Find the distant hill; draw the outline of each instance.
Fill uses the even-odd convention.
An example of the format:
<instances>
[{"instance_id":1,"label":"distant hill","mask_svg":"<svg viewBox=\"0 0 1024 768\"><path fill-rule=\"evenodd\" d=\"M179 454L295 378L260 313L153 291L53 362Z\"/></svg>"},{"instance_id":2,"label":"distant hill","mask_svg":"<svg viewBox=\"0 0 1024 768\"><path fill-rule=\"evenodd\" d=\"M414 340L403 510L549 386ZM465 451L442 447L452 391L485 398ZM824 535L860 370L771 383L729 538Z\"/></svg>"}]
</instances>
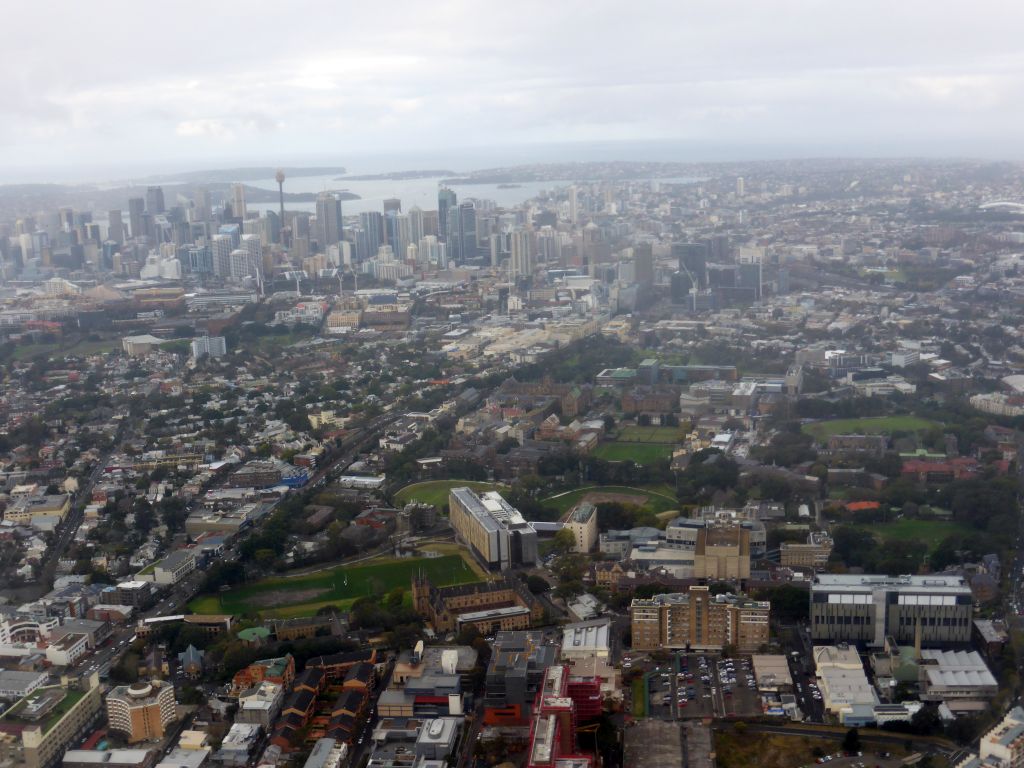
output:
<instances>
[{"instance_id":1,"label":"distant hill","mask_svg":"<svg viewBox=\"0 0 1024 768\"><path fill-rule=\"evenodd\" d=\"M193 171L171 174L154 175L140 180L135 180L137 184L145 183L172 182L191 184L208 184L252 181L273 178L279 168L269 167L247 167ZM282 167L286 177L294 178L314 176L343 175L346 171L345 167L335 166L323 167Z\"/></svg>"}]
</instances>

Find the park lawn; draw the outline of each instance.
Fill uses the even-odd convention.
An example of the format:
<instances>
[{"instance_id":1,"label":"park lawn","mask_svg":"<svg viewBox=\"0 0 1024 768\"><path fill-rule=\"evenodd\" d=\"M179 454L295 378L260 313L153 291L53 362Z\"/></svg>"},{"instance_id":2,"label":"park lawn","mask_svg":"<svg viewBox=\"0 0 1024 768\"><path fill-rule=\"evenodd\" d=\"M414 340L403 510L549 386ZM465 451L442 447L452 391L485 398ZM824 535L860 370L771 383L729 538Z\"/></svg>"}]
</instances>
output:
<instances>
[{"instance_id":1,"label":"park lawn","mask_svg":"<svg viewBox=\"0 0 1024 768\"><path fill-rule=\"evenodd\" d=\"M449 493L452 488L461 487L468 487L476 491L483 491L502 490L506 487L499 484L478 481L456 480L437 480L417 483L403 487L394 495L393 504L399 508L412 501L416 501L433 505L439 512L448 505Z\"/></svg>"},{"instance_id":2,"label":"park lawn","mask_svg":"<svg viewBox=\"0 0 1024 768\"><path fill-rule=\"evenodd\" d=\"M911 432L927 430L937 425L934 421L910 415L900 415L896 416L871 417L848 419L839 419L809 423L802 426L804 432L812 435L815 439L822 441L835 434L890 434L894 432Z\"/></svg>"},{"instance_id":3,"label":"park lawn","mask_svg":"<svg viewBox=\"0 0 1024 768\"><path fill-rule=\"evenodd\" d=\"M632 461L641 465L648 465L669 459L673 453L671 445L656 443L643 443L614 441L600 444L593 452L594 457L608 461Z\"/></svg>"},{"instance_id":4,"label":"park lawn","mask_svg":"<svg viewBox=\"0 0 1024 768\"><path fill-rule=\"evenodd\" d=\"M928 555L932 553L945 538L952 535L964 535L972 530L969 526L952 521L929 519L902 518L887 522L866 523L854 526L858 529L872 534L882 540L903 541L919 541L927 545Z\"/></svg>"},{"instance_id":5,"label":"park lawn","mask_svg":"<svg viewBox=\"0 0 1024 768\"><path fill-rule=\"evenodd\" d=\"M628 426L620 428L616 438L618 442L658 443L671 445L679 441L685 434L685 430L678 427L672 427L650 426L646 427L638 426Z\"/></svg>"},{"instance_id":6,"label":"park lawn","mask_svg":"<svg viewBox=\"0 0 1024 768\"><path fill-rule=\"evenodd\" d=\"M647 701L645 681L642 675L633 680L631 684L632 694L632 716L635 718L641 718L646 716Z\"/></svg>"},{"instance_id":7,"label":"park lawn","mask_svg":"<svg viewBox=\"0 0 1024 768\"><path fill-rule=\"evenodd\" d=\"M382 559L366 565L341 566L299 576L268 578L221 593L199 596L188 605L194 613L259 614L283 618L313 615L318 609L327 605L348 606L359 597L388 592L397 587L409 590L412 574L422 570L436 586L443 586L480 581L477 573L459 553L434 558Z\"/></svg>"},{"instance_id":8,"label":"park lawn","mask_svg":"<svg viewBox=\"0 0 1024 768\"><path fill-rule=\"evenodd\" d=\"M543 500L542 504L563 514L573 507L586 495L592 493L625 494L646 497L643 507L657 513L678 509L679 504L677 498L636 487L612 486L590 486L578 489Z\"/></svg>"},{"instance_id":9,"label":"park lawn","mask_svg":"<svg viewBox=\"0 0 1024 768\"><path fill-rule=\"evenodd\" d=\"M43 357L48 359L56 355L61 348L60 345L53 343L44 344L38 343L19 343L15 348L12 355L15 360L20 361L25 361L34 359L37 357Z\"/></svg>"}]
</instances>

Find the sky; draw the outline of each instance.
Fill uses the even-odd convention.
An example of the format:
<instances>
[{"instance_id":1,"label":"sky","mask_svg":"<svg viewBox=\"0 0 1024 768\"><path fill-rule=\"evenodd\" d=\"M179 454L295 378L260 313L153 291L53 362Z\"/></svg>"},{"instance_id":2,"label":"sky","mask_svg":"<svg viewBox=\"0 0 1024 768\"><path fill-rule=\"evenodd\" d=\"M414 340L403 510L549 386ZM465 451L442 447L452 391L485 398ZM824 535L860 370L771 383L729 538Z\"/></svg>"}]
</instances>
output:
<instances>
[{"instance_id":1,"label":"sky","mask_svg":"<svg viewBox=\"0 0 1024 768\"><path fill-rule=\"evenodd\" d=\"M754 159L762 157L941 155L1020 159L1024 109L1024 3L1010 2L715 0L700 0L455 2L251 0L149 2L112 0L48 0L5 3L0 64L0 175L23 180L67 180L243 164L339 163L359 172L439 166L463 171L489 163L559 159L657 159Z\"/></svg>"}]
</instances>

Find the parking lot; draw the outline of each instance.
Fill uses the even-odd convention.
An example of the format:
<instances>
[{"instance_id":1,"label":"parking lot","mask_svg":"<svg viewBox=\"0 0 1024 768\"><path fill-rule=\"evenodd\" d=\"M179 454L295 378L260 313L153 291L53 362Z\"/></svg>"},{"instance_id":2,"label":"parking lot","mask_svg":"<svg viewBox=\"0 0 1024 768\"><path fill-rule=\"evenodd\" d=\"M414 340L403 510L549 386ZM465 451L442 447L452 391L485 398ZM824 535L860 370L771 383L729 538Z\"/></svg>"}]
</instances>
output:
<instances>
[{"instance_id":1,"label":"parking lot","mask_svg":"<svg viewBox=\"0 0 1024 768\"><path fill-rule=\"evenodd\" d=\"M749 657L722 659L712 654L676 652L670 662L654 667L647 674L649 716L661 719L720 717L749 717L761 714L761 705Z\"/></svg>"}]
</instances>

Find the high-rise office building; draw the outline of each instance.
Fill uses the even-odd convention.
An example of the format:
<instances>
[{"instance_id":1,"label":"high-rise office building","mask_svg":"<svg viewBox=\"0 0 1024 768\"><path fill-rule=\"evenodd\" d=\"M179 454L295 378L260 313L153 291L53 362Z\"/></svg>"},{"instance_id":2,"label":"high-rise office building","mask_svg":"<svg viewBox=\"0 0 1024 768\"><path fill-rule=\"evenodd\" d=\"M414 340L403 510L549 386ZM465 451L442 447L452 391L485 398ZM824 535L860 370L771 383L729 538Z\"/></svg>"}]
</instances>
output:
<instances>
[{"instance_id":1,"label":"high-rise office building","mask_svg":"<svg viewBox=\"0 0 1024 768\"><path fill-rule=\"evenodd\" d=\"M439 237L439 214L437 210L427 210L423 212L423 236L432 236Z\"/></svg>"},{"instance_id":2,"label":"high-rise office building","mask_svg":"<svg viewBox=\"0 0 1024 768\"><path fill-rule=\"evenodd\" d=\"M263 258L262 238L258 235L252 234L246 234L241 237L241 249L245 251L248 255L248 271L232 275L236 277L256 276L262 264Z\"/></svg>"},{"instance_id":3,"label":"high-rise office building","mask_svg":"<svg viewBox=\"0 0 1024 768\"><path fill-rule=\"evenodd\" d=\"M153 216L164 213L166 211L163 191L161 186L151 186L147 188L145 206L146 204L146 212Z\"/></svg>"},{"instance_id":4,"label":"high-rise office building","mask_svg":"<svg viewBox=\"0 0 1024 768\"><path fill-rule=\"evenodd\" d=\"M475 204L471 201L465 201L456 208L449 210L449 246L452 250L451 256L459 265L477 257L477 222Z\"/></svg>"},{"instance_id":5,"label":"high-rise office building","mask_svg":"<svg viewBox=\"0 0 1024 768\"><path fill-rule=\"evenodd\" d=\"M329 192L322 192L317 196L316 207L317 237L321 251L325 252L329 246L337 244L342 238L342 214L341 201L333 194Z\"/></svg>"},{"instance_id":6,"label":"high-rise office building","mask_svg":"<svg viewBox=\"0 0 1024 768\"><path fill-rule=\"evenodd\" d=\"M424 212L419 206L413 206L408 213L410 225L410 242L417 243L427 234L424 230Z\"/></svg>"},{"instance_id":7,"label":"high-rise office building","mask_svg":"<svg viewBox=\"0 0 1024 768\"><path fill-rule=\"evenodd\" d=\"M145 213L146 199L137 197L135 198L130 198L128 202L129 206L129 221L132 238L139 238L146 235L145 227L143 217Z\"/></svg>"},{"instance_id":8,"label":"high-rise office building","mask_svg":"<svg viewBox=\"0 0 1024 768\"><path fill-rule=\"evenodd\" d=\"M229 277L231 274L231 252L235 250L233 240L231 236L226 234L216 234L211 239L211 249L213 275L220 277Z\"/></svg>"},{"instance_id":9,"label":"high-rise office building","mask_svg":"<svg viewBox=\"0 0 1024 768\"><path fill-rule=\"evenodd\" d=\"M232 195L231 205L233 214L235 218L245 219L247 212L245 194L245 184L237 183L232 185L231 189Z\"/></svg>"},{"instance_id":10,"label":"high-rise office building","mask_svg":"<svg viewBox=\"0 0 1024 768\"><path fill-rule=\"evenodd\" d=\"M652 247L650 243L641 243L634 247L634 252L635 282L642 286L649 287L654 285L654 263Z\"/></svg>"},{"instance_id":11,"label":"high-rise office building","mask_svg":"<svg viewBox=\"0 0 1024 768\"><path fill-rule=\"evenodd\" d=\"M229 258L229 276L236 281L255 274L255 266L249 251L242 248L238 248L231 251Z\"/></svg>"},{"instance_id":12,"label":"high-rise office building","mask_svg":"<svg viewBox=\"0 0 1024 768\"><path fill-rule=\"evenodd\" d=\"M572 225L576 225L578 220L578 188L574 185L569 187L568 196L569 220Z\"/></svg>"},{"instance_id":13,"label":"high-rise office building","mask_svg":"<svg viewBox=\"0 0 1024 768\"><path fill-rule=\"evenodd\" d=\"M401 213L401 200L396 198L387 198L383 200L383 210L385 214L389 212Z\"/></svg>"},{"instance_id":14,"label":"high-rise office building","mask_svg":"<svg viewBox=\"0 0 1024 768\"><path fill-rule=\"evenodd\" d=\"M438 236L440 241L447 243L449 239L449 234L448 230L449 222L449 211L457 207L457 197L455 192L447 188L442 188L438 194Z\"/></svg>"},{"instance_id":15,"label":"high-rise office building","mask_svg":"<svg viewBox=\"0 0 1024 768\"><path fill-rule=\"evenodd\" d=\"M404 254L411 241L411 230L409 217L389 210L384 216L386 239L387 244L390 245L395 254Z\"/></svg>"},{"instance_id":16,"label":"high-rise office building","mask_svg":"<svg viewBox=\"0 0 1024 768\"><path fill-rule=\"evenodd\" d=\"M187 254L186 259L182 262L185 271L195 274L206 275L212 275L214 271L212 250L210 246L203 245L201 246L192 246L187 249Z\"/></svg>"},{"instance_id":17,"label":"high-rise office building","mask_svg":"<svg viewBox=\"0 0 1024 768\"><path fill-rule=\"evenodd\" d=\"M743 176L736 178L736 195L739 197L743 197L745 194L745 181Z\"/></svg>"},{"instance_id":18,"label":"high-rise office building","mask_svg":"<svg viewBox=\"0 0 1024 768\"><path fill-rule=\"evenodd\" d=\"M672 248L672 256L677 259L680 271L685 275L690 275L696 283L696 289L705 289L708 284L707 268L708 254L708 246L703 243L673 243Z\"/></svg>"},{"instance_id":19,"label":"high-rise office building","mask_svg":"<svg viewBox=\"0 0 1024 768\"><path fill-rule=\"evenodd\" d=\"M532 276L534 262L532 244L530 233L524 230L517 230L510 233L509 239L510 243L510 270L512 279Z\"/></svg>"},{"instance_id":20,"label":"high-rise office building","mask_svg":"<svg viewBox=\"0 0 1024 768\"><path fill-rule=\"evenodd\" d=\"M212 201L210 193L206 188L197 188L193 202L192 217L192 221L210 221L212 218Z\"/></svg>"},{"instance_id":21,"label":"high-rise office building","mask_svg":"<svg viewBox=\"0 0 1024 768\"><path fill-rule=\"evenodd\" d=\"M125 232L121 209L113 209L108 212L108 232L107 239L115 242L119 244L123 244L125 239Z\"/></svg>"},{"instance_id":22,"label":"high-rise office building","mask_svg":"<svg viewBox=\"0 0 1024 768\"><path fill-rule=\"evenodd\" d=\"M371 258L376 255L381 245L385 242L384 237L384 223L382 213L374 211L360 213L360 225L364 232L366 252L370 255L364 258Z\"/></svg>"}]
</instances>

